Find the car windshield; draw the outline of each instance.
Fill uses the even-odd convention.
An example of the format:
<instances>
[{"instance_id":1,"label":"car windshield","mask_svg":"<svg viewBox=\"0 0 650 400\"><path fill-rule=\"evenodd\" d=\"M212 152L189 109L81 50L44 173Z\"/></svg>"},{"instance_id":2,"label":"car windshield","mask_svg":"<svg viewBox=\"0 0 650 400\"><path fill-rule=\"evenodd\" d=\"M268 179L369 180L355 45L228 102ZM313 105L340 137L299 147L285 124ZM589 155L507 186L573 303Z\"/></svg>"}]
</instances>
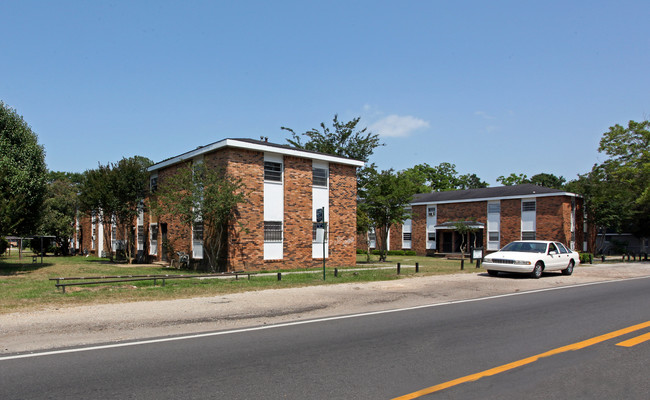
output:
<instances>
[{"instance_id":1,"label":"car windshield","mask_svg":"<svg viewBox=\"0 0 650 400\"><path fill-rule=\"evenodd\" d=\"M541 253L545 253L546 249L546 243L524 242L512 242L504 247L501 251L520 252Z\"/></svg>"}]
</instances>

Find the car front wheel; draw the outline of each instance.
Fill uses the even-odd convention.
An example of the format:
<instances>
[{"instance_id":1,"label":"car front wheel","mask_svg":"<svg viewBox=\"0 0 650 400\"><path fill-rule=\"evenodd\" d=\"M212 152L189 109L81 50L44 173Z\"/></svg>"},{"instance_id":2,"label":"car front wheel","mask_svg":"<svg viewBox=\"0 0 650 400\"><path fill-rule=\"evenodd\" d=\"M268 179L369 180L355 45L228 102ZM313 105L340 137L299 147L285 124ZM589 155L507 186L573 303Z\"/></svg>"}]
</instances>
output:
<instances>
[{"instance_id":1,"label":"car front wheel","mask_svg":"<svg viewBox=\"0 0 650 400\"><path fill-rule=\"evenodd\" d=\"M569 264L566 269L562 270L561 271L563 275L567 275L567 276L572 274L574 267L574 262L572 259L569 263Z\"/></svg>"},{"instance_id":2,"label":"car front wheel","mask_svg":"<svg viewBox=\"0 0 650 400\"><path fill-rule=\"evenodd\" d=\"M539 279L542 275L543 269L543 265L541 262L537 262L534 267L533 271L531 273L531 277L535 279Z\"/></svg>"}]
</instances>

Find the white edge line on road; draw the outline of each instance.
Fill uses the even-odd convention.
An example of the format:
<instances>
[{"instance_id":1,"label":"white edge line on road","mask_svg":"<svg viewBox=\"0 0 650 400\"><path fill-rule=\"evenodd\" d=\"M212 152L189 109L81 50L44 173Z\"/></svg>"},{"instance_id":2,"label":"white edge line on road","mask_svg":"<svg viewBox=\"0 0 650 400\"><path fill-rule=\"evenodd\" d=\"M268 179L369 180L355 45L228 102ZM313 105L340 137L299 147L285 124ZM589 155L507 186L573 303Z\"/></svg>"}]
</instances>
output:
<instances>
[{"instance_id":1,"label":"white edge line on road","mask_svg":"<svg viewBox=\"0 0 650 400\"><path fill-rule=\"evenodd\" d=\"M168 342L249 332L280 328L301 325L369 316L421 309L448 305L474 302L543 292L557 290L611 283L650 278L649 276L594 282L566 286L538 289L521 292L503 294L471 299L456 300L439 303L430 304L394 309L369 312L300 321L289 322L285 323L223 331L202 333L189 335L119 343L75 348L23 354L10 356L0 357L0 361L6 361L11 360L47 356L80 352L100 350L124 347Z\"/></svg>"}]
</instances>

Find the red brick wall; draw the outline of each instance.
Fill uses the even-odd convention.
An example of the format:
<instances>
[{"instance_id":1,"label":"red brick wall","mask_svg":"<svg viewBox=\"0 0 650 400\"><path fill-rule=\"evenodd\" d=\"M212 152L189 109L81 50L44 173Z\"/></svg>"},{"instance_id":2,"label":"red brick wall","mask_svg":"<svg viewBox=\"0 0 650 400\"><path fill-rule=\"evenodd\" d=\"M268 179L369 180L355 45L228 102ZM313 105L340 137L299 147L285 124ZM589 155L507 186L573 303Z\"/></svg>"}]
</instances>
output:
<instances>
[{"instance_id":1,"label":"red brick wall","mask_svg":"<svg viewBox=\"0 0 650 400\"><path fill-rule=\"evenodd\" d=\"M355 243L356 233L356 199L357 195L356 178L356 168L352 166L348 166L339 164L330 164L330 189L329 210L330 230L329 237L330 239L328 265L333 266L353 266L356 262L356 247Z\"/></svg>"},{"instance_id":2,"label":"red brick wall","mask_svg":"<svg viewBox=\"0 0 650 400\"><path fill-rule=\"evenodd\" d=\"M321 263L312 259L312 159L284 156L284 248L283 261L264 261L264 184L263 173L264 153L242 149L225 148L204 156L204 161L208 167L224 167L229 175L242 180L245 186L245 201L237 207L237 221L230 226L226 264L229 270L257 270L265 268L306 267ZM354 265L356 261L355 233L356 229L356 167L330 164L330 237L328 266ZM158 217L159 223L168 223L168 238L175 250L191 253L191 228L181 225L177 218L166 215ZM159 186L164 184L165 177L174 172L176 168L171 167L158 172ZM148 229L149 219L146 215L144 227ZM157 260L161 255L160 240Z\"/></svg>"},{"instance_id":3,"label":"red brick wall","mask_svg":"<svg viewBox=\"0 0 650 400\"><path fill-rule=\"evenodd\" d=\"M507 200L501 200L500 205L500 218L501 222L500 227L500 246L502 247L513 241L521 239L521 199L509 199Z\"/></svg>"},{"instance_id":4,"label":"red brick wall","mask_svg":"<svg viewBox=\"0 0 650 400\"><path fill-rule=\"evenodd\" d=\"M536 238L539 240L556 240L569 245L571 237L570 227L571 217L571 200L567 197L545 197L537 199L536 214Z\"/></svg>"},{"instance_id":5,"label":"red brick wall","mask_svg":"<svg viewBox=\"0 0 650 400\"><path fill-rule=\"evenodd\" d=\"M231 176L241 179L245 186L245 201L238 206L236 212L238 220L232 224L229 230L228 257L228 267L232 270L242 269L247 270L261 269L264 265L263 253L264 245L264 157L264 153L242 149L226 149L223 153L224 163L227 163L227 173Z\"/></svg>"},{"instance_id":6,"label":"red brick wall","mask_svg":"<svg viewBox=\"0 0 650 400\"><path fill-rule=\"evenodd\" d=\"M312 159L296 158L298 157L284 156L284 245L283 249L284 265L294 267L311 267L312 258Z\"/></svg>"},{"instance_id":7,"label":"red brick wall","mask_svg":"<svg viewBox=\"0 0 650 400\"><path fill-rule=\"evenodd\" d=\"M423 256L427 254L426 245L427 241L426 222L426 213L427 205L421 205L419 206L412 206L412 212L413 216L412 221L412 233L411 250L415 250L417 254Z\"/></svg>"}]
</instances>

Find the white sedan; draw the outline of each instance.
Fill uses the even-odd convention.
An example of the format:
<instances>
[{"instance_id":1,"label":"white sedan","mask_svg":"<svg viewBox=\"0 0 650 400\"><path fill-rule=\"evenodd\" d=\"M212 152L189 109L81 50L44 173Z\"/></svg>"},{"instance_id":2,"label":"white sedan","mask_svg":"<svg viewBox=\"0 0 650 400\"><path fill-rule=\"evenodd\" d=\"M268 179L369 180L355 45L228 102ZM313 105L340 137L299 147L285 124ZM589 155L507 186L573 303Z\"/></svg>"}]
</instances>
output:
<instances>
[{"instance_id":1,"label":"white sedan","mask_svg":"<svg viewBox=\"0 0 650 400\"><path fill-rule=\"evenodd\" d=\"M484 256L482 267L487 270L489 276L496 276L500 272L528 273L532 278L539 279L544 271L560 271L565 275L571 275L575 266L579 261L579 254L569 249L560 242L531 240L532 241L517 241L510 243L497 252Z\"/></svg>"}]
</instances>

